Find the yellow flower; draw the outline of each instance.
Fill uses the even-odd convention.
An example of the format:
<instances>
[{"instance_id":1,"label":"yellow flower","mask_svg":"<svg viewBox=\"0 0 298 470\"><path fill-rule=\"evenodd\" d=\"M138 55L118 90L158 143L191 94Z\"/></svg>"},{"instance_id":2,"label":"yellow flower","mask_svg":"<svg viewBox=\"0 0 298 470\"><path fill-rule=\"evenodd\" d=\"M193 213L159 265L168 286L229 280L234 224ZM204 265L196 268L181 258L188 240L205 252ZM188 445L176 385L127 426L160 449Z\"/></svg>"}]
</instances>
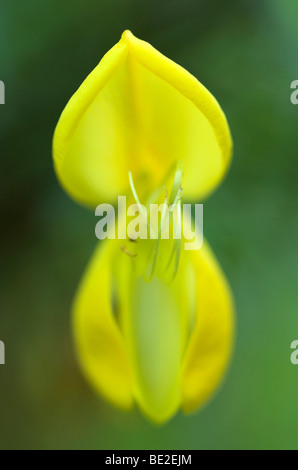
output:
<instances>
[{"instance_id":1,"label":"yellow flower","mask_svg":"<svg viewBox=\"0 0 298 470\"><path fill-rule=\"evenodd\" d=\"M231 294L223 274L206 242L201 250L185 251L172 240L143 240L139 241L107 240L100 244L88 268L77 294L74 306L74 331L79 360L84 373L95 389L114 405L129 410L135 401L150 420L161 423L171 418L179 408L187 412L195 410L208 400L221 382L231 354L234 324ZM226 119L216 100L192 75L126 30L119 43L110 50L68 103L58 123L54 138L54 161L57 174L64 187L77 201L94 207L103 202L115 203L118 195L130 194L128 172L132 173L140 198L148 201L153 192L170 179L172 169L178 165L178 175L182 175L179 162L183 162L183 195L188 201L204 197L215 189L225 175L230 162L232 143ZM166 278L166 270L175 275L170 283ZM152 269L147 276L148 259ZM180 196L180 182L175 191ZM187 231L191 225L189 220L186 224Z\"/></svg>"}]
</instances>

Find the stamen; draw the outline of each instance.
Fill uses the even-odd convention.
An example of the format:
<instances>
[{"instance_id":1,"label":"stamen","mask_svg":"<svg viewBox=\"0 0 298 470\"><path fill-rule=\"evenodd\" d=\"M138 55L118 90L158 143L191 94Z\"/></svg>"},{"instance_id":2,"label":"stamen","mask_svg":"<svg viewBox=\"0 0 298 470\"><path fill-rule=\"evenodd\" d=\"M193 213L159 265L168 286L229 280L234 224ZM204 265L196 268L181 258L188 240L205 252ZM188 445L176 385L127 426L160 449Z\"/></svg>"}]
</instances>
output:
<instances>
[{"instance_id":1,"label":"stamen","mask_svg":"<svg viewBox=\"0 0 298 470\"><path fill-rule=\"evenodd\" d=\"M139 207L140 211L147 223L147 226L150 231L150 224L147 217L147 211L146 213L143 209L143 205L141 204L135 188L131 171L129 170L128 174L129 176L129 181L132 192L133 195L136 202Z\"/></svg>"},{"instance_id":2,"label":"stamen","mask_svg":"<svg viewBox=\"0 0 298 470\"><path fill-rule=\"evenodd\" d=\"M124 245L122 245L121 248L122 251L129 256L133 258L135 258L137 255L137 253L134 254L128 251Z\"/></svg>"},{"instance_id":3,"label":"stamen","mask_svg":"<svg viewBox=\"0 0 298 470\"><path fill-rule=\"evenodd\" d=\"M175 257L174 272L172 279L173 281L178 271L181 251L181 198L179 198L177 205L177 209L178 213L177 216L178 220L176 225L172 211L170 214L173 221L174 228L175 238L172 251L167 265L166 270L167 272L170 268L174 257Z\"/></svg>"},{"instance_id":4,"label":"stamen","mask_svg":"<svg viewBox=\"0 0 298 470\"><path fill-rule=\"evenodd\" d=\"M172 205L177 197L178 194L181 187L182 178L183 174L183 162L181 161L179 161L177 165L172 188L170 199L170 206Z\"/></svg>"},{"instance_id":5,"label":"stamen","mask_svg":"<svg viewBox=\"0 0 298 470\"><path fill-rule=\"evenodd\" d=\"M158 232L155 245L153 250L153 254L149 255L149 259L153 259L150 269L148 264L143 275L147 281L153 280L152 279L156 269L159 251L160 242L168 208L169 210L169 218L172 222L173 226L173 235L174 237L172 250L167 264L165 268L165 272L169 271L174 259L174 266L172 280L174 279L177 273L179 265L181 250L181 202L183 189L181 185L183 173L183 164L181 160L177 164L170 196L168 194L167 188L163 185L166 193L160 223L158 227ZM131 171L128 172L131 190L134 198L140 210L140 212L146 220L149 233L154 235L154 232L147 217L147 213L144 209L144 207L140 202L138 195L135 188ZM161 188L154 191L148 200L152 203L158 193L160 195ZM121 249L130 256L134 257L137 255L131 253L123 246ZM172 209L177 207L177 216L175 217ZM146 274L149 267L149 275Z\"/></svg>"},{"instance_id":6,"label":"stamen","mask_svg":"<svg viewBox=\"0 0 298 470\"><path fill-rule=\"evenodd\" d=\"M158 237L156 241L154 253L153 262L152 264L151 273L149 277L149 280L151 280L153 276L155 270L157 259L158 254L159 244L161 237L163 225L167 208L168 196L168 194L166 190L166 195L163 207L162 215L161 216L161 220L158 231Z\"/></svg>"}]
</instances>

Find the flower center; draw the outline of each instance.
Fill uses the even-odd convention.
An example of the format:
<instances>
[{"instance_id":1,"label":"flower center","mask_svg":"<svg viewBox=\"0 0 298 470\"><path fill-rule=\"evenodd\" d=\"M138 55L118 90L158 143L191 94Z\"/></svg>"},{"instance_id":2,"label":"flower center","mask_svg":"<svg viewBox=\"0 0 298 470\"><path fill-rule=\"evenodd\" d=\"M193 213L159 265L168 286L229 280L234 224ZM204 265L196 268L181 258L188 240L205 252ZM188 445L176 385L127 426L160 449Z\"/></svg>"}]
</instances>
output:
<instances>
[{"instance_id":1,"label":"flower center","mask_svg":"<svg viewBox=\"0 0 298 470\"><path fill-rule=\"evenodd\" d=\"M179 264L181 249L181 207L183 167L180 161L175 169L170 172L165 179L164 184L153 191L144 204L141 203L136 190L131 172L129 170L129 181L132 194L139 213L139 231L144 230L150 235L145 238L131 236L128 244L122 246L122 250L131 257L137 271L142 273L143 277L148 281L152 280L153 276L157 276L167 282L171 282L176 276ZM171 192L167 191L167 185L172 180Z\"/></svg>"}]
</instances>

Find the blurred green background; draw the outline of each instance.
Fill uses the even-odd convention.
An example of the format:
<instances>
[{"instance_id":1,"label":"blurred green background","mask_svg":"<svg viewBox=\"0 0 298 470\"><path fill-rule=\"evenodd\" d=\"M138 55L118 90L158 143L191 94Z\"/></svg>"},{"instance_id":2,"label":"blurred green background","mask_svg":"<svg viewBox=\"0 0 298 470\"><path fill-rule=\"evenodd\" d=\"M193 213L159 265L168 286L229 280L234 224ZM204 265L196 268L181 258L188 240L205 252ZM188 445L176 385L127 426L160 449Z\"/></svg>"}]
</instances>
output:
<instances>
[{"instance_id":1,"label":"blurred green background","mask_svg":"<svg viewBox=\"0 0 298 470\"><path fill-rule=\"evenodd\" d=\"M193 449L298 448L298 367L290 363L290 343L298 338L298 291L297 287L298 245L297 176L298 108L290 103L290 83L298 78L298 0L82 0L0 0L0 78L6 84L6 105L0 107L0 193L1 227L0 338L6 345L6 366L0 366L0 448ZM225 183L204 205L204 231L232 285L237 307L237 342L231 369L219 394L202 412L186 417L179 413L168 425L158 428L145 421L138 411L128 414L112 409L97 397L82 378L75 359L70 326L71 302L80 278L96 244L94 214L78 206L63 192L54 175L51 157L52 134L61 111L70 97L107 50L118 41L123 30L128 28L193 73L217 97L228 117L235 143L234 161Z\"/></svg>"}]
</instances>

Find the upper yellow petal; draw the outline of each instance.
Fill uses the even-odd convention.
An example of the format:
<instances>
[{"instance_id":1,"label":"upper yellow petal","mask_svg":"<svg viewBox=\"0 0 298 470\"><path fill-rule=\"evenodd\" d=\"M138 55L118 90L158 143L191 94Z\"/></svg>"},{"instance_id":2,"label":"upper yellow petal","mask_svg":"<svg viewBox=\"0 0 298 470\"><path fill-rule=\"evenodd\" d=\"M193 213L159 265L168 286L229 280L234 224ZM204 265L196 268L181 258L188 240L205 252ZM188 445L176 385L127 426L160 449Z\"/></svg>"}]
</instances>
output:
<instances>
[{"instance_id":1,"label":"upper yellow petal","mask_svg":"<svg viewBox=\"0 0 298 470\"><path fill-rule=\"evenodd\" d=\"M149 192L162 182L169 171L178 160L184 160L184 196L188 199L201 198L214 189L224 176L229 165L232 145L230 133L225 116L216 100L203 85L184 69L164 56L147 43L136 38L127 30L119 43L109 51L71 99L61 116L55 132L53 149L56 172L66 190L77 200L87 205L96 205L102 202L114 202L118 194L126 194L128 189L127 173L130 169L138 186Z\"/></svg>"}]
</instances>

